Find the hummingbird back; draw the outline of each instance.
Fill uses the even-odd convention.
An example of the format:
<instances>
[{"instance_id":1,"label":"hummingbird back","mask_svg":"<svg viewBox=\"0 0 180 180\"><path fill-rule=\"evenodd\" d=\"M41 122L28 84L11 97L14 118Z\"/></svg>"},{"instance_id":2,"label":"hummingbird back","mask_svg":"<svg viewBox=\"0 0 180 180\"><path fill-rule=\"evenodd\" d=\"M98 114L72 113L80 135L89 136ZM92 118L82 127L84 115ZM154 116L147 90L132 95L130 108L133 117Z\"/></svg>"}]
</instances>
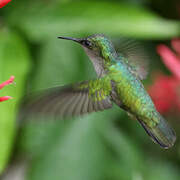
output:
<instances>
[{"instance_id":1,"label":"hummingbird back","mask_svg":"<svg viewBox=\"0 0 180 180\"><path fill-rule=\"evenodd\" d=\"M144 88L144 87L138 78L132 74L128 67L125 63L119 61L115 64L110 67L111 72L109 74L110 78L113 82L113 88L114 92L112 97L114 102L120 107L126 111L133 117L138 120L147 133L151 138L151 139L162 147L166 149L171 147L174 145L176 138L175 132L173 130L166 121L157 111L150 97ZM116 100L118 99L119 101Z\"/></svg>"}]
</instances>

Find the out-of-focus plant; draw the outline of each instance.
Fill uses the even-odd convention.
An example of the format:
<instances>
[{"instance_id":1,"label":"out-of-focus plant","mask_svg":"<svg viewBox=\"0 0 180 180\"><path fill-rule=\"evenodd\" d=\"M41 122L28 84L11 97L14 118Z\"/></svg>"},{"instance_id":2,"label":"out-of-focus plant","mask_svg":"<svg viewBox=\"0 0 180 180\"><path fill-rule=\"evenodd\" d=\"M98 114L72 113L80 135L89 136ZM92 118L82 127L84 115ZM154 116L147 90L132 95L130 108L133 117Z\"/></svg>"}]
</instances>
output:
<instances>
[{"instance_id":1,"label":"out-of-focus plant","mask_svg":"<svg viewBox=\"0 0 180 180\"><path fill-rule=\"evenodd\" d=\"M141 127L134 121L129 120L118 108L114 108L106 112L92 114L88 116L66 121L59 121L53 122L48 119L42 122L38 121L38 117L34 122L27 121L26 127L23 127L21 137L14 143L13 139L16 132L15 123L15 119L18 109L19 100L26 91L24 87L26 80L28 90L40 89L75 82L79 80L91 79L93 75L90 63L80 47L70 43L58 41L55 37L62 35L81 37L96 33L103 33L113 38L113 35L117 40L121 35L129 37L145 39L166 39L177 37L180 32L180 25L179 21L160 17L161 14L152 10L150 7L132 3L137 0L122 1L120 0L109 1L105 0L100 1L68 0L59 1L53 0L50 1L44 0L39 1L35 0L17 1L13 1L0 10L1 17L0 22L1 27L0 34L0 79L1 83L12 74L16 76L16 86L9 87L5 93L13 97L13 103L0 103L0 173L4 170L11 154L13 154L13 160L16 159L17 154L10 151L15 143L19 155L27 155L31 161L27 167L26 179L31 180L37 180L41 179L46 180L55 179L72 180L102 180L109 179L114 180L121 179L130 180L135 179L158 180L179 180L180 172L175 161L171 158L161 158L164 152L149 141ZM29 60L34 63L31 74L27 74L30 66ZM159 8L164 9L167 4L163 3ZM16 178L13 174L9 180ZM146 47L150 50L151 43ZM33 59L29 58L29 51ZM167 152L172 154L173 149ZM13 166L13 162L7 165ZM19 166L15 162L15 168ZM150 52L152 56L155 52ZM0 95L4 95L2 90Z\"/></svg>"},{"instance_id":2,"label":"out-of-focus plant","mask_svg":"<svg viewBox=\"0 0 180 180\"><path fill-rule=\"evenodd\" d=\"M15 125L20 100L24 94L26 76L30 67L30 61L29 52L26 45L25 41L16 33L3 27L0 31L0 81L2 82L8 77L12 74L16 77L16 86L11 86L5 89L7 91L1 91L1 96L5 96L7 95L13 97L13 102L9 103L0 103L0 158L0 175L6 166L9 159L13 144L14 137L16 133L16 123ZM13 77L11 77L9 82L13 81Z\"/></svg>"},{"instance_id":3,"label":"out-of-focus plant","mask_svg":"<svg viewBox=\"0 0 180 180\"><path fill-rule=\"evenodd\" d=\"M161 73L161 74L156 75L156 79L151 87L150 85L149 92L159 112L165 114L171 112L179 112L180 110L180 39L175 39L171 41L171 44L173 48L176 52L176 54L168 47L167 46L162 44L157 47L157 51L166 67L171 71L172 75L170 76L165 75Z\"/></svg>"},{"instance_id":4,"label":"out-of-focus plant","mask_svg":"<svg viewBox=\"0 0 180 180\"><path fill-rule=\"evenodd\" d=\"M153 12L144 7L139 6L115 1L112 2L108 1L74 1L70 0L68 1L52 1L51 6L44 6L41 1L29 1L31 2L24 1L16 2L16 9L12 6L10 7L6 18L9 24L19 28L26 34L31 41L43 41L47 39L52 39L56 36L62 35L67 36L71 34L77 36L84 34L102 33L119 36L121 35L125 36L132 37L147 39L157 39L161 38L164 39L171 38L180 34L180 23L177 21L164 19ZM30 7L32 8L22 8L23 7Z\"/></svg>"},{"instance_id":5,"label":"out-of-focus plant","mask_svg":"<svg viewBox=\"0 0 180 180\"><path fill-rule=\"evenodd\" d=\"M1 89L7 85L12 83L14 80L14 76L11 76L10 79L0 84L0 89ZM4 97L0 97L0 102L5 101L12 98L11 96L2 96Z\"/></svg>"}]
</instances>

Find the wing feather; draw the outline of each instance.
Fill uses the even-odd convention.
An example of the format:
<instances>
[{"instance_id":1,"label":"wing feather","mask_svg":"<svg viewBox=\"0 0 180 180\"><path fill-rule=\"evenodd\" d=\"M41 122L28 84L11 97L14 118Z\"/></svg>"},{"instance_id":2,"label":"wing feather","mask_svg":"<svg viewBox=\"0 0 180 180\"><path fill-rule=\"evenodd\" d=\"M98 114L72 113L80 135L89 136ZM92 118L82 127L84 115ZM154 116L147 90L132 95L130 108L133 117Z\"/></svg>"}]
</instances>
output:
<instances>
[{"instance_id":1,"label":"wing feather","mask_svg":"<svg viewBox=\"0 0 180 180\"><path fill-rule=\"evenodd\" d=\"M119 41L118 45L116 45L119 53L119 59L123 60L125 62L130 66L132 73L133 73L138 76L140 80L145 79L148 73L148 69L150 60L150 58L147 52L147 51L142 44L133 39L121 38Z\"/></svg>"},{"instance_id":2,"label":"wing feather","mask_svg":"<svg viewBox=\"0 0 180 180\"><path fill-rule=\"evenodd\" d=\"M63 87L58 87L46 90L39 93L39 95L34 96L30 96L28 101L22 105L22 111L25 116L29 114L31 114L52 115L54 117L66 117L77 116L88 113L99 111L101 111L112 107L111 96L110 97L111 88L108 88L111 86L110 81L104 80L102 77L101 79L91 80L92 81L87 81L80 83ZM104 92L106 92L105 94L104 96Z\"/></svg>"}]
</instances>

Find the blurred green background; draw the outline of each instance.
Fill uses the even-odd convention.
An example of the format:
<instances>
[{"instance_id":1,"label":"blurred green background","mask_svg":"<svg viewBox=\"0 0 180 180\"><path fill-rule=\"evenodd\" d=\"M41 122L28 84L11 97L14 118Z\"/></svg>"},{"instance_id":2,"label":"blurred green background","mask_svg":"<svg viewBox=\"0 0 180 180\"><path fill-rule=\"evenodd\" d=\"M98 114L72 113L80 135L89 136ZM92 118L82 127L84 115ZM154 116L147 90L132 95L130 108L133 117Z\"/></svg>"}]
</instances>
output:
<instances>
[{"instance_id":1,"label":"blurred green background","mask_svg":"<svg viewBox=\"0 0 180 180\"><path fill-rule=\"evenodd\" d=\"M114 41L118 42L121 36L136 39L142 43L151 57L150 68L150 74L160 69L165 73L169 73L156 53L156 46L160 43L168 43L169 40L180 35L180 5L179 0L93 0L89 1L81 0L28 0L24 1L20 0L13 0L8 5L0 10L0 82L6 81L13 74L16 78L16 85L12 85L5 88L1 92L1 96L5 95L9 95L15 98L6 102L0 103L0 173L5 173L2 180L41 180L158 180L180 180L180 144L178 141L172 149L164 150L152 142L137 122L130 119L127 114L115 106L111 109L104 112L94 113L87 116L66 121L58 121L54 122L49 119L42 121L38 121L35 116L33 121L27 121L26 125L21 129L21 134L19 135L17 124L17 113L19 109L20 99L27 93L32 91L89 79L95 76L93 68L87 57L81 47L74 43L58 40L57 36L63 36L82 37L96 33L103 33L110 37ZM180 129L178 117L175 121L172 117L167 117L179 136ZM152 83L151 74L149 78L144 82L146 87Z\"/></svg>"}]
</instances>

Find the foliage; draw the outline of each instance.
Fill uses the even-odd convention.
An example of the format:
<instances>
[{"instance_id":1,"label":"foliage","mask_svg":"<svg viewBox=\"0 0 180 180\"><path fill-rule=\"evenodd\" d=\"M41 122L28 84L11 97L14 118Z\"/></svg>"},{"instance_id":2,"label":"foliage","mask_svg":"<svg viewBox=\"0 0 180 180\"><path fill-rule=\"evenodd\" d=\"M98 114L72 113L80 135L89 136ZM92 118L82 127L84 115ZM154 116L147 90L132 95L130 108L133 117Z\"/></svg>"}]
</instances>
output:
<instances>
[{"instance_id":1,"label":"foliage","mask_svg":"<svg viewBox=\"0 0 180 180\"><path fill-rule=\"evenodd\" d=\"M33 117L33 121L29 120L21 129L20 135L15 123L19 106L20 99L28 92L35 90L66 84L91 78L95 76L92 66L85 54L79 46L70 42L59 40L56 37L60 35L75 36L82 37L88 34L97 33L104 33L108 35L112 38L118 38L123 35L124 36L136 38L143 40L163 40L171 38L180 34L180 23L176 20L165 19L143 4L130 1L127 3L119 1L73 1L69 0L59 1L39 1L31 0L24 1L21 0L17 1L13 1L5 7L0 10L1 17L0 22L2 27L0 31L0 64L1 72L0 81L7 79L11 75L16 76L16 85L7 88L5 93L14 97L14 99L0 104L1 108L0 131L0 171L3 172L7 166L13 166L13 161L20 157L25 156L28 163L27 173L25 179L32 180L37 180L42 179L47 180L51 179L74 180L106 180L110 179L114 180L123 179L132 180L141 179L154 180L158 179L169 180L169 179L178 180L180 176L179 169L180 157L178 153L179 143L172 150L164 151L150 141L142 128L134 121L129 119L127 115L117 107L106 111L66 121L53 121L50 119L39 121L38 117ZM147 48L152 56L152 64L156 64L157 57L152 55L156 52L152 48L157 41L148 42ZM13 145L17 151L12 151ZM161 63L157 68L162 68ZM13 157L11 163L11 154ZM15 135L17 138L14 142Z\"/></svg>"},{"instance_id":2,"label":"foliage","mask_svg":"<svg viewBox=\"0 0 180 180\"><path fill-rule=\"evenodd\" d=\"M13 142L13 138L15 131L15 119L17 111L19 101L23 94L23 91L27 74L28 70L29 70L30 64L29 52L24 41L17 34L10 31L4 29L0 31L0 37L1 41L0 48L0 62L1 66L0 67L1 81L3 81L12 75L12 74L16 76L16 83L18 84L15 88L15 85L10 87L6 89L6 93L14 98L11 103L1 103L0 106L0 112L1 116L0 125L0 147L1 145L0 152L0 170L1 172L7 162L12 146Z\"/></svg>"}]
</instances>

